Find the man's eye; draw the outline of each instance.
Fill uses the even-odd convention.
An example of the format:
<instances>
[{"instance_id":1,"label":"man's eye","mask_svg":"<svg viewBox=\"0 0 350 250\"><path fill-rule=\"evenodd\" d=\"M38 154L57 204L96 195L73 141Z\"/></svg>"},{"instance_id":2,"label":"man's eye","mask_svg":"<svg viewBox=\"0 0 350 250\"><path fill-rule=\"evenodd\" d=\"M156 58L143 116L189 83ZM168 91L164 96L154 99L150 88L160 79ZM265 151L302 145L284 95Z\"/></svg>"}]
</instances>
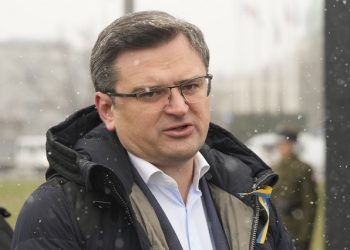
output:
<instances>
[{"instance_id":1,"label":"man's eye","mask_svg":"<svg viewBox=\"0 0 350 250\"><path fill-rule=\"evenodd\" d=\"M156 100L164 95L166 91L165 89L153 89L151 90L146 91L139 93L138 94L138 98L147 101L151 101Z\"/></svg>"},{"instance_id":2,"label":"man's eye","mask_svg":"<svg viewBox=\"0 0 350 250\"><path fill-rule=\"evenodd\" d=\"M182 88L184 90L192 90L198 87L198 84L191 83L189 84L183 85Z\"/></svg>"},{"instance_id":3,"label":"man's eye","mask_svg":"<svg viewBox=\"0 0 350 250\"><path fill-rule=\"evenodd\" d=\"M196 93L201 87L200 81L190 81L192 82L182 85L182 87L181 87L183 92L185 93L183 94L189 94Z\"/></svg>"},{"instance_id":4,"label":"man's eye","mask_svg":"<svg viewBox=\"0 0 350 250\"><path fill-rule=\"evenodd\" d=\"M156 92L152 91L148 91L148 92L139 93L138 96L138 97L143 98L151 98L156 95Z\"/></svg>"}]
</instances>

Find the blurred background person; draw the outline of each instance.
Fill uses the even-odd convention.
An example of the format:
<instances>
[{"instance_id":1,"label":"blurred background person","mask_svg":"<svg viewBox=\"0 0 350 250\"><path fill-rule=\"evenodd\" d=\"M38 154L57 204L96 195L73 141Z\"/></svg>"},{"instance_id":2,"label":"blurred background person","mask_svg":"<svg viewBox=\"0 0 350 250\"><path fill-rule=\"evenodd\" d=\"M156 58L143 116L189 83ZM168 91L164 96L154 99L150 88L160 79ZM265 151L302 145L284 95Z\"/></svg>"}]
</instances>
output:
<instances>
[{"instance_id":1,"label":"blurred background person","mask_svg":"<svg viewBox=\"0 0 350 250\"><path fill-rule=\"evenodd\" d=\"M314 173L312 167L308 164L299 159L296 152L297 150L298 131L293 128L284 127L277 130L277 133L279 137L276 146L281 159L272 167L279 174L279 180L273 191L273 198L277 208L280 212L284 222L293 240L297 250L305 250L309 249L312 235L316 211L317 197L317 186L314 177Z\"/></svg>"},{"instance_id":2,"label":"blurred background person","mask_svg":"<svg viewBox=\"0 0 350 250\"><path fill-rule=\"evenodd\" d=\"M10 213L4 208L0 207L0 249L3 250L8 250L10 249L11 239L13 234L13 230L12 229L5 219L6 218L10 216Z\"/></svg>"}]
</instances>

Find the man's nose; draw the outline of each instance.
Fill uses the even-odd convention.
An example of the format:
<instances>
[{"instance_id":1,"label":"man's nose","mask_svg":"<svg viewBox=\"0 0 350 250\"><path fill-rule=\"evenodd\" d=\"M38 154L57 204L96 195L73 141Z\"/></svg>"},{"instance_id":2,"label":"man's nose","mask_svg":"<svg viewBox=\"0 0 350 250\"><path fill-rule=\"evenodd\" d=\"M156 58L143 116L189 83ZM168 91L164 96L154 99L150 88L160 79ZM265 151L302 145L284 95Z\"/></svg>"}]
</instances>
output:
<instances>
[{"instance_id":1,"label":"man's nose","mask_svg":"<svg viewBox=\"0 0 350 250\"><path fill-rule=\"evenodd\" d=\"M169 103L166 108L165 111L168 113L172 113L178 115L182 115L186 113L188 111L189 107L186 101L184 96L181 94L181 90L177 87L178 88L171 88L170 91L168 99Z\"/></svg>"}]
</instances>

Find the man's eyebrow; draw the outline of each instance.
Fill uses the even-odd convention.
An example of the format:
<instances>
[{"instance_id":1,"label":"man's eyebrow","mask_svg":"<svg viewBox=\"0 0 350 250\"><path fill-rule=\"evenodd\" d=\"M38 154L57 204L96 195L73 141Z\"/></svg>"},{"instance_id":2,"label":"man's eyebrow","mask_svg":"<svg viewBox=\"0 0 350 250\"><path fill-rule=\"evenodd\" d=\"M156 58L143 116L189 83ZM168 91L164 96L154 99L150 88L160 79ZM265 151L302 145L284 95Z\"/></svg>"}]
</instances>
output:
<instances>
[{"instance_id":1,"label":"man's eyebrow","mask_svg":"<svg viewBox=\"0 0 350 250\"><path fill-rule=\"evenodd\" d=\"M198 76L193 76L193 77L178 81L176 84L177 85L178 85L189 82L193 80L202 77L200 76L196 75Z\"/></svg>"},{"instance_id":2,"label":"man's eyebrow","mask_svg":"<svg viewBox=\"0 0 350 250\"><path fill-rule=\"evenodd\" d=\"M146 85L142 85L134 87L131 91L131 93L135 93L143 91L155 89L163 87L165 87L159 84L148 85L144 84Z\"/></svg>"},{"instance_id":3,"label":"man's eyebrow","mask_svg":"<svg viewBox=\"0 0 350 250\"><path fill-rule=\"evenodd\" d=\"M165 85L157 83L152 84L151 82L148 84L142 84L133 88L131 91L131 93L135 93L146 90L146 89L150 89L150 90L158 88L173 86L176 86L190 81L199 77L201 76L194 76L189 78L177 81L172 84L167 84Z\"/></svg>"}]
</instances>

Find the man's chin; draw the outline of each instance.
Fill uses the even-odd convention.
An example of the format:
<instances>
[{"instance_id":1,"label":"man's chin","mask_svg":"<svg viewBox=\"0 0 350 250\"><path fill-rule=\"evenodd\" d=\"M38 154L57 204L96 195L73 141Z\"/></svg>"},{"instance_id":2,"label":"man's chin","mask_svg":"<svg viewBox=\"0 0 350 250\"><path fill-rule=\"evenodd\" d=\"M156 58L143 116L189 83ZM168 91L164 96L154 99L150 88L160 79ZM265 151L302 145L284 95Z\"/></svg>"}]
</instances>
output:
<instances>
[{"instance_id":1,"label":"man's chin","mask_svg":"<svg viewBox=\"0 0 350 250\"><path fill-rule=\"evenodd\" d=\"M199 149L185 149L175 148L172 151L165 154L167 161L176 162L180 163L181 162L185 162L191 160L195 156Z\"/></svg>"}]
</instances>

